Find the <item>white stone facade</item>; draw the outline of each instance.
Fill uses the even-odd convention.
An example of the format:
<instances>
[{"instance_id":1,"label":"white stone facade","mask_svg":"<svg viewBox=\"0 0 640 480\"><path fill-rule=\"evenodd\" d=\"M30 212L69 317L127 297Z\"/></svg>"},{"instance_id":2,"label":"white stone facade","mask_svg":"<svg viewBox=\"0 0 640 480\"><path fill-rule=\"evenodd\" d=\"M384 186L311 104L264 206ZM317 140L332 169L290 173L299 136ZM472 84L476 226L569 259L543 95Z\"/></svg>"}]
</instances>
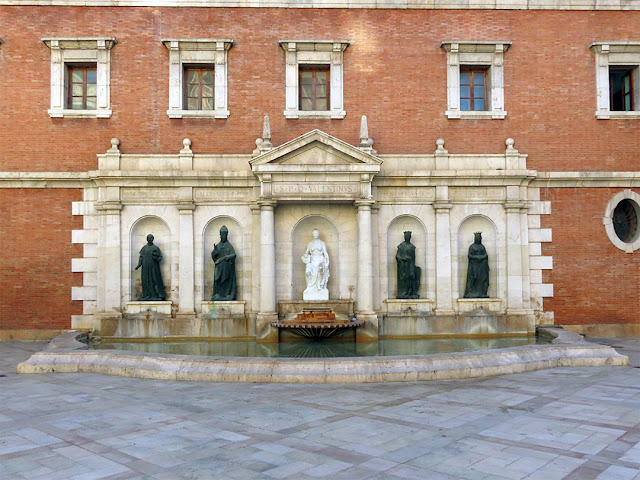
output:
<instances>
[{"instance_id":1,"label":"white stone facade","mask_svg":"<svg viewBox=\"0 0 640 480\"><path fill-rule=\"evenodd\" d=\"M531 333L536 322L547 321L542 310L542 298L553 295L553 286L542 282L542 270L552 269L552 258L541 254L541 243L551 241L551 231L540 227L540 216L550 213L550 203L541 201L536 172L526 169L526 156L518 152L509 138L504 154L450 155L441 139L432 155L377 156L316 130L255 156L194 154L187 139L180 153L161 155L121 154L116 138L105 155L99 155L99 169L86 177L84 200L73 204L73 215L83 215L84 228L73 232L73 241L84 245L84 257L73 260L73 272L83 272L83 285L73 288L73 300L83 300L83 315L73 317L73 327L102 331L102 321L117 320L139 308L137 303L139 273L134 270L145 236L151 232L164 255L162 270L172 318L192 326L218 315L244 319L243 331L262 340L272 340L276 334L270 322L277 318L278 302L303 299L305 265L299 260L314 229L318 229L331 257L330 300L355 300L355 315L366 322L357 335L363 339L386 335L438 334L436 323L464 317L467 324L477 313L485 330L480 331L477 322L457 333L504 333L487 316L511 319L518 325L513 331ZM223 224L229 228L229 240L237 252L238 301L219 310L210 303L213 273L211 251ZM417 263L422 269L420 300L396 300L395 252L405 230L412 230ZM463 301L468 249L475 231L483 231L483 241L490 259L490 300ZM238 336L237 331L206 327L220 335ZM167 314L166 305L148 311ZM417 315L411 327L406 322Z\"/></svg>"}]
</instances>

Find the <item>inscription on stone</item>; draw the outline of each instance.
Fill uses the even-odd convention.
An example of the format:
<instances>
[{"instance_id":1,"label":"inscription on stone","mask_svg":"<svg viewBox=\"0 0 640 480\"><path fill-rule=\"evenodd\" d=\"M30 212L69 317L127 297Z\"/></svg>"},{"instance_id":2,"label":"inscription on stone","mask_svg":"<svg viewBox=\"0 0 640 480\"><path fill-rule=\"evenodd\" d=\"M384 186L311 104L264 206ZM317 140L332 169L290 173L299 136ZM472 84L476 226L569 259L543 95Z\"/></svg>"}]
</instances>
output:
<instances>
[{"instance_id":1,"label":"inscription on stone","mask_svg":"<svg viewBox=\"0 0 640 480\"><path fill-rule=\"evenodd\" d=\"M250 196L251 190L246 188L224 188L220 189L194 189L194 196L196 201L214 201L237 200L249 200Z\"/></svg>"},{"instance_id":2,"label":"inscription on stone","mask_svg":"<svg viewBox=\"0 0 640 480\"><path fill-rule=\"evenodd\" d=\"M132 200L130 201L149 200L174 200L178 198L178 189L167 189L145 188L121 188L121 197L123 201Z\"/></svg>"},{"instance_id":3,"label":"inscription on stone","mask_svg":"<svg viewBox=\"0 0 640 480\"><path fill-rule=\"evenodd\" d=\"M435 189L426 187L378 187L377 191L380 199L410 199L431 200L435 200Z\"/></svg>"},{"instance_id":4,"label":"inscription on stone","mask_svg":"<svg viewBox=\"0 0 640 480\"><path fill-rule=\"evenodd\" d=\"M453 187L449 187L449 196L450 200L456 201L479 200L503 200L506 196L505 189L500 187L496 188L475 188Z\"/></svg>"},{"instance_id":5,"label":"inscription on stone","mask_svg":"<svg viewBox=\"0 0 640 480\"><path fill-rule=\"evenodd\" d=\"M338 184L282 184L273 186L273 193L277 195L302 195L325 194L345 194L350 195L359 193L359 185L347 184L342 185Z\"/></svg>"}]
</instances>

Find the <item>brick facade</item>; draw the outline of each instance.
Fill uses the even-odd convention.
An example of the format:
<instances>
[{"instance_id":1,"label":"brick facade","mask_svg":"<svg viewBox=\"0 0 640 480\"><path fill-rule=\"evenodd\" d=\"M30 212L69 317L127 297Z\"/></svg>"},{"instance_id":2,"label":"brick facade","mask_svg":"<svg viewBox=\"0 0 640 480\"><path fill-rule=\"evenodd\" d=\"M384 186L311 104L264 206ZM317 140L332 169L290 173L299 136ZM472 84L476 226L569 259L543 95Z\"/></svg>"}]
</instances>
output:
<instances>
[{"instance_id":1,"label":"brick facade","mask_svg":"<svg viewBox=\"0 0 640 480\"><path fill-rule=\"evenodd\" d=\"M640 119L596 120L595 58L588 45L597 41L638 41L639 11L392 10L72 7L0 6L0 128L4 140L0 149L0 172L84 172L97 169L97 154L104 153L112 137L120 138L122 152L152 154L177 153L188 136L196 153L249 154L255 147L252 140L261 135L263 114L270 115L273 145L280 145L315 128L357 145L361 114L369 118L369 133L379 154L432 154L435 140L442 137L451 153L488 153L504 151L505 138L513 137L520 152L528 154L527 167L540 171L637 171ZM82 189L1 188L0 231L4 240L0 272L0 329L60 329L70 327L70 316L82 312L81 302L71 302L70 287L82 284L82 273L71 273L70 258L83 256L81 246L71 244L71 229L83 228L81 218L71 216L71 201L82 201ZM545 300L545 311L554 311L556 324L638 324L639 256L624 253L611 244L602 227L602 215L609 199L623 188L579 188L543 188L541 199L551 201L553 214L542 217L542 227L553 229L553 242L544 244L542 255L553 255L554 268L543 280L554 285L554 297ZM41 37L114 36L118 42L111 52L111 119L49 118L51 53ZM344 107L348 115L342 120L285 120L284 52L277 42L282 39L345 39L351 43L344 54ZM227 38L235 40L228 57L228 119L168 119L169 54L161 38ZM505 109L508 113L505 120L451 120L446 118L446 59L439 43L444 40L509 40L512 45L504 57Z\"/></svg>"}]
</instances>

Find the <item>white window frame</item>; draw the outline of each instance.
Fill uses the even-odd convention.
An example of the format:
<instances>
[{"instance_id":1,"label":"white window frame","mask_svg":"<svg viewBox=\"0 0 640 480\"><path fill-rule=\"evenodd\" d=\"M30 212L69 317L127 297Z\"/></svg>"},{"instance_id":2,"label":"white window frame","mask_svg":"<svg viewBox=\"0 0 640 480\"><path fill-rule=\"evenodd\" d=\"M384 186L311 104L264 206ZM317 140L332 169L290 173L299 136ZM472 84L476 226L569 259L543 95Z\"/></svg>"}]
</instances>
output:
<instances>
[{"instance_id":1,"label":"white window frame","mask_svg":"<svg viewBox=\"0 0 640 480\"><path fill-rule=\"evenodd\" d=\"M114 37L65 37L63 38L43 38L42 40L51 51L51 77L50 81L51 93L50 109L48 111L49 116L53 118L67 117L72 118L110 118L112 114L110 103L110 51L117 42ZM69 109L67 103L66 79L67 65L73 63L96 64L97 88L96 109Z\"/></svg>"},{"instance_id":2,"label":"white window frame","mask_svg":"<svg viewBox=\"0 0 640 480\"><path fill-rule=\"evenodd\" d=\"M596 87L596 110L595 115L597 119L611 119L640 118L640 42L632 42L595 42L590 45L590 49L595 53ZM609 71L611 66L629 66L634 67L634 111L610 111L610 88Z\"/></svg>"},{"instance_id":3,"label":"white window frame","mask_svg":"<svg viewBox=\"0 0 640 480\"><path fill-rule=\"evenodd\" d=\"M163 39L162 42L169 51L169 108L166 113L171 118L216 118L221 119L228 118L230 114L228 107L228 83L227 79L228 61L227 53L233 44L233 40L229 39ZM188 110L184 104L184 71L185 65L197 65L200 64L214 64L214 110Z\"/></svg>"},{"instance_id":4,"label":"white window frame","mask_svg":"<svg viewBox=\"0 0 640 480\"><path fill-rule=\"evenodd\" d=\"M343 53L350 43L345 40L281 40L279 43L285 52L286 70L285 92L286 96L286 108L283 113L287 119L307 118L319 118L342 119L346 116L343 101ZM299 66L330 65L330 110L316 111L303 111L299 109Z\"/></svg>"},{"instance_id":5,"label":"white window frame","mask_svg":"<svg viewBox=\"0 0 640 480\"><path fill-rule=\"evenodd\" d=\"M447 68L447 109L445 113L448 119L504 119L507 115L504 106L504 88L503 55L509 48L512 42L508 41L441 41L440 46L446 52ZM460 106L460 70L461 66L488 68L487 81L487 109L482 111L461 111Z\"/></svg>"}]
</instances>

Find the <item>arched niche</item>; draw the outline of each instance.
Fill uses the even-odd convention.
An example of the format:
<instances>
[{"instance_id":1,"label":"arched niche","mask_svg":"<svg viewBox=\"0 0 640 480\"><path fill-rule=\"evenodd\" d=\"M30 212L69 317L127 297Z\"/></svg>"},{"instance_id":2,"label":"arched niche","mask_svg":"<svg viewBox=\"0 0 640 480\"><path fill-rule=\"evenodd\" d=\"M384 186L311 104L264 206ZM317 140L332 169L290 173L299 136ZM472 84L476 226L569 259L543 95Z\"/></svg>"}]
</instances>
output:
<instances>
[{"instance_id":1,"label":"arched niche","mask_svg":"<svg viewBox=\"0 0 640 480\"><path fill-rule=\"evenodd\" d=\"M243 294L242 288L244 275L243 268L243 231L239 222L229 216L219 216L210 220L206 225L203 232L204 259L203 278L204 289L203 300L210 301L213 294L213 283L215 268L211 255L215 244L220 243L220 229L223 225L227 227L228 231L228 242L230 242L236 253L236 269L237 291L236 300L243 300Z\"/></svg>"},{"instance_id":2,"label":"arched niche","mask_svg":"<svg viewBox=\"0 0 640 480\"><path fill-rule=\"evenodd\" d=\"M458 254L457 258L458 266L458 287L459 297L463 298L465 293L468 264L468 254L469 248L474 242L474 232L482 232L482 243L487 252L490 270L489 275L489 281L488 296L491 298L498 298L498 248L497 230L494 223L487 217L482 215L471 215L462 222L458 230Z\"/></svg>"},{"instance_id":3,"label":"arched niche","mask_svg":"<svg viewBox=\"0 0 640 480\"><path fill-rule=\"evenodd\" d=\"M414 216L410 215L401 215L392 220L387 229L387 258L388 292L389 298L396 298L397 294L397 265L396 258L397 248L404 240L404 231L412 231L411 242L416 248L416 265L421 268L421 274L419 294L421 298L427 298L427 281L426 254L427 242L426 229L421 220Z\"/></svg>"},{"instance_id":4,"label":"arched niche","mask_svg":"<svg viewBox=\"0 0 640 480\"><path fill-rule=\"evenodd\" d=\"M329 299L335 299L340 298L339 285L339 277L340 275L338 257L339 259L339 236L338 231L334 224L327 218L319 215L310 215L300 220L294 227L292 233L292 262L293 270L292 274L293 284L293 300L301 300L303 292L306 287L305 274L305 265L301 258L305 252L308 244L313 239L312 233L315 228L320 232L319 239L323 241L326 245L330 263L329 269L331 274L328 281Z\"/></svg>"},{"instance_id":5,"label":"arched niche","mask_svg":"<svg viewBox=\"0 0 640 480\"><path fill-rule=\"evenodd\" d=\"M154 237L154 244L160 248L163 256L161 263L161 271L167 300L172 300L172 277L171 273L172 269L173 247L171 239L171 232L166 222L160 218L155 216L145 216L136 221L132 227L130 232L131 270L131 300L137 301L141 294L141 269L135 270L139 260L139 253L141 249L147 242L146 236L151 233Z\"/></svg>"}]
</instances>

